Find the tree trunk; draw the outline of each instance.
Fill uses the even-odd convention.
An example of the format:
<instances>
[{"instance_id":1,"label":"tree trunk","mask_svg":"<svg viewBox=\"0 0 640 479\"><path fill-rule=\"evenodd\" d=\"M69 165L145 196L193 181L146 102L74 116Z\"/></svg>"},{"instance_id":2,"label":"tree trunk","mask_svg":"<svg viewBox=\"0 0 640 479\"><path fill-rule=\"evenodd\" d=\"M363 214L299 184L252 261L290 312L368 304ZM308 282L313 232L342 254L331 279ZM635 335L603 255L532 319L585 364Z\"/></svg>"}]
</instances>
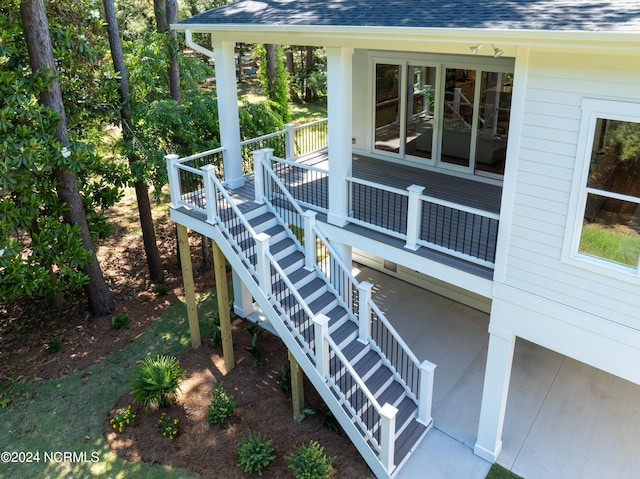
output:
<instances>
[{"instance_id":1,"label":"tree trunk","mask_svg":"<svg viewBox=\"0 0 640 479\"><path fill-rule=\"evenodd\" d=\"M267 95L272 101L276 102L278 101L277 94L277 45L273 44L265 44L265 49L266 53L265 57L266 65L266 71L268 82L267 91Z\"/></svg>"},{"instance_id":2,"label":"tree trunk","mask_svg":"<svg viewBox=\"0 0 640 479\"><path fill-rule=\"evenodd\" d=\"M80 227L83 247L92 254L91 262L83 268L83 272L89 277L89 282L85 288L92 314L96 316L105 316L115 309L115 302L109 290L95 255L95 251L78 187L78 181L76 175L71 171L63 167L59 167L54 170L58 195L68 208L64 216L65 221L71 224L76 224ZM22 0L20 8L25 38L28 49L31 67L33 71L44 70L52 75L56 74L55 64L44 3L44 0ZM54 79L48 90L42 92L40 96L40 103L58 112L60 120L56 134L56 138L63 147L69 145L65 110L58 81Z\"/></svg>"},{"instance_id":3,"label":"tree trunk","mask_svg":"<svg viewBox=\"0 0 640 479\"><path fill-rule=\"evenodd\" d=\"M119 89L121 104L122 133L125 145L131 145L133 140L132 123L132 114L129 99L129 93L128 78L124 62L124 57L120 39L114 0L103 0L111 53L115 71L120 76ZM157 245L147 185L143 181L136 179L134 184L142 233L146 258L151 279L155 282L160 282L164 281L162 264ZM128 159L130 165L140 160L134 153L130 153ZM127 151L133 150L127 147Z\"/></svg>"},{"instance_id":4,"label":"tree trunk","mask_svg":"<svg viewBox=\"0 0 640 479\"><path fill-rule=\"evenodd\" d=\"M285 51L285 58L286 68L289 74L291 80L289 84L289 93L292 100L296 102L299 101L299 97L295 88L294 89L295 70L294 55L292 47L288 46Z\"/></svg>"},{"instance_id":5,"label":"tree trunk","mask_svg":"<svg viewBox=\"0 0 640 479\"><path fill-rule=\"evenodd\" d=\"M170 62L168 74L170 94L171 98L179 104L181 101L180 77L178 55L178 42L176 32L169 30L169 25L177 23L178 19L178 9L177 0L166 0L166 11L169 52L169 58Z\"/></svg>"},{"instance_id":6,"label":"tree trunk","mask_svg":"<svg viewBox=\"0 0 640 479\"><path fill-rule=\"evenodd\" d=\"M167 31L168 27L167 10L166 11L167 4L167 0L154 0L154 14L156 22L156 31L159 33L163 33Z\"/></svg>"},{"instance_id":7,"label":"tree trunk","mask_svg":"<svg viewBox=\"0 0 640 479\"><path fill-rule=\"evenodd\" d=\"M310 103L313 99L313 94L312 90L308 86L308 79L314 67L314 63L313 46L306 46L306 57L305 68L306 72L305 79L306 77L305 94L305 101Z\"/></svg>"}]
</instances>

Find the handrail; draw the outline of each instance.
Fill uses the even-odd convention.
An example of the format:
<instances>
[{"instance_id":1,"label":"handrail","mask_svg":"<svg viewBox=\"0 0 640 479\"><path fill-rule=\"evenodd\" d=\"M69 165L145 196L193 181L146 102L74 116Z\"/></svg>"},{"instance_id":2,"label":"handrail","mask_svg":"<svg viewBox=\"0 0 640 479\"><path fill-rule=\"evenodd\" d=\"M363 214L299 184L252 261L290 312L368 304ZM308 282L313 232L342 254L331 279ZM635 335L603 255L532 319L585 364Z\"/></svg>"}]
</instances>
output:
<instances>
[{"instance_id":1,"label":"handrail","mask_svg":"<svg viewBox=\"0 0 640 479\"><path fill-rule=\"evenodd\" d=\"M402 189L374 182L360 178L355 177L351 176L347 176L345 179L346 181L363 185L386 191L404 196L408 196L408 192L406 189Z\"/></svg>"},{"instance_id":2,"label":"handrail","mask_svg":"<svg viewBox=\"0 0 640 479\"><path fill-rule=\"evenodd\" d=\"M279 164L284 164L311 171L314 171L327 174L329 173L328 169L318 167L299 162L276 157L272 157L272 161L276 161Z\"/></svg>"},{"instance_id":3,"label":"handrail","mask_svg":"<svg viewBox=\"0 0 640 479\"><path fill-rule=\"evenodd\" d=\"M379 308L371 299L369 302L369 306L376 314L382 321L394 338L401 346L406 351L407 355L412 362L419 366L421 362L415 355L405 342L404 342L399 334Z\"/></svg>"},{"instance_id":4,"label":"handrail","mask_svg":"<svg viewBox=\"0 0 640 479\"><path fill-rule=\"evenodd\" d=\"M310 127L324 122L328 122L328 118L321 118L323 119L314 120L314 121L298 125L294 125L294 130L303 129L301 128Z\"/></svg>"},{"instance_id":5,"label":"handrail","mask_svg":"<svg viewBox=\"0 0 640 479\"><path fill-rule=\"evenodd\" d=\"M273 170L273 169L264 165L260 165L260 167L264 168L269 176L281 190L294 208L298 214L303 215L304 212L298 203L293 196L282 182L277 176Z\"/></svg>"},{"instance_id":6,"label":"handrail","mask_svg":"<svg viewBox=\"0 0 640 479\"><path fill-rule=\"evenodd\" d=\"M207 151L201 152L182 158L178 159L178 164L182 164L182 163L200 158L206 156L222 152L226 150L226 148L221 146Z\"/></svg>"},{"instance_id":7,"label":"handrail","mask_svg":"<svg viewBox=\"0 0 640 479\"><path fill-rule=\"evenodd\" d=\"M446 207L460 211L462 211L479 216L488 217L486 218L492 219L499 220L500 216L499 213L496 213L471 207L465 205L454 203L449 201L426 195L421 195L420 198L423 201Z\"/></svg>"},{"instance_id":8,"label":"handrail","mask_svg":"<svg viewBox=\"0 0 640 479\"><path fill-rule=\"evenodd\" d=\"M305 301L287 275L277 262L275 258L271 253L267 253L266 255L273 268L274 268L288 288L294 297L308 316L312 319L315 315Z\"/></svg>"},{"instance_id":9,"label":"handrail","mask_svg":"<svg viewBox=\"0 0 640 479\"><path fill-rule=\"evenodd\" d=\"M273 133L267 134L254 138L248 139L249 140L244 140L240 142L240 146L245 146L252 143L256 143L260 141L268 139L273 138L286 133L285 130L280 130L278 131Z\"/></svg>"},{"instance_id":10,"label":"handrail","mask_svg":"<svg viewBox=\"0 0 640 479\"><path fill-rule=\"evenodd\" d=\"M321 231L316 224L313 228L316 238L318 238L322 244L330 253L333 257L333 261L334 261L346 275L352 284L357 288L360 284L355 278L349 269L342 260L342 258L335 251L329 242L325 239L324 235Z\"/></svg>"},{"instance_id":11,"label":"handrail","mask_svg":"<svg viewBox=\"0 0 640 479\"><path fill-rule=\"evenodd\" d=\"M177 163L175 168L185 171L204 177L204 173L199 168L195 168L179 163Z\"/></svg>"}]
</instances>

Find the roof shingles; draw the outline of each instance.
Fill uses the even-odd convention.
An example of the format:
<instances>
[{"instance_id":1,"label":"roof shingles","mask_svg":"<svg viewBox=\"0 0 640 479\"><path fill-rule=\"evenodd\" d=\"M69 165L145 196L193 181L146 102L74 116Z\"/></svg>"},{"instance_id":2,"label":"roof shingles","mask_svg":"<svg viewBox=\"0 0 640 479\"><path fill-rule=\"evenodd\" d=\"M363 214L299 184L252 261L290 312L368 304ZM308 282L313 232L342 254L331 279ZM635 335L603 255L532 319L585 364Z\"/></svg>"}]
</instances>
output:
<instances>
[{"instance_id":1,"label":"roof shingles","mask_svg":"<svg viewBox=\"0 0 640 479\"><path fill-rule=\"evenodd\" d=\"M184 26L197 24L246 25L344 26L407 27L427 28L479 29L606 31L640 31L640 0L404 0L238 0L233 3L214 9L181 21Z\"/></svg>"}]
</instances>

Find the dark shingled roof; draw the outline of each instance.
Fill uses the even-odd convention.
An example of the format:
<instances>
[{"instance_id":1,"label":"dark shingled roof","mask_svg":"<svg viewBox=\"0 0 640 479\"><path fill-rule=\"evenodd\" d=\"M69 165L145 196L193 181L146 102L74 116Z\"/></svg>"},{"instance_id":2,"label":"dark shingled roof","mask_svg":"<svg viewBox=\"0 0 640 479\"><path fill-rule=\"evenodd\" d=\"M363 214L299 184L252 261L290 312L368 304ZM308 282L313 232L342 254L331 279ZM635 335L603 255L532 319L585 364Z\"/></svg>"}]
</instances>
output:
<instances>
[{"instance_id":1,"label":"dark shingled roof","mask_svg":"<svg viewBox=\"0 0 640 479\"><path fill-rule=\"evenodd\" d=\"M640 32L640 0L418 0L238 0L233 3L197 15L179 22L185 27L196 24L231 25L351 26L471 29L507 29L518 30L631 31Z\"/></svg>"}]
</instances>

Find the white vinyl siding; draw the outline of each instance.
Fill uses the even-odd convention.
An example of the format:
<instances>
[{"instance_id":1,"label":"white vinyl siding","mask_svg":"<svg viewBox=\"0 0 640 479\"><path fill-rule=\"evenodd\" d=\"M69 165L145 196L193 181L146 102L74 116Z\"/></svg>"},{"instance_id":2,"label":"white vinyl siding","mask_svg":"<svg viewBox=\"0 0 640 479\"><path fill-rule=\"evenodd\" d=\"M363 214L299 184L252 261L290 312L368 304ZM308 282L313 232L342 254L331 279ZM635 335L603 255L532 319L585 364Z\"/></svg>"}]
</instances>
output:
<instances>
[{"instance_id":1,"label":"white vinyl siding","mask_svg":"<svg viewBox=\"0 0 640 479\"><path fill-rule=\"evenodd\" d=\"M597 55L575 52L562 53L530 51L519 148L514 159L517 170L513 197L509 199L512 213L504 278L505 284L567 306L636 328L640 328L637 312L640 305L640 296L637 284L613 275L600 274L562 261L566 235L572 234L576 213L571 211L572 195L580 194L573 186L576 165L580 167L585 157L578 158L583 98L597 98L640 103L640 64L636 56Z\"/></svg>"}]
</instances>

